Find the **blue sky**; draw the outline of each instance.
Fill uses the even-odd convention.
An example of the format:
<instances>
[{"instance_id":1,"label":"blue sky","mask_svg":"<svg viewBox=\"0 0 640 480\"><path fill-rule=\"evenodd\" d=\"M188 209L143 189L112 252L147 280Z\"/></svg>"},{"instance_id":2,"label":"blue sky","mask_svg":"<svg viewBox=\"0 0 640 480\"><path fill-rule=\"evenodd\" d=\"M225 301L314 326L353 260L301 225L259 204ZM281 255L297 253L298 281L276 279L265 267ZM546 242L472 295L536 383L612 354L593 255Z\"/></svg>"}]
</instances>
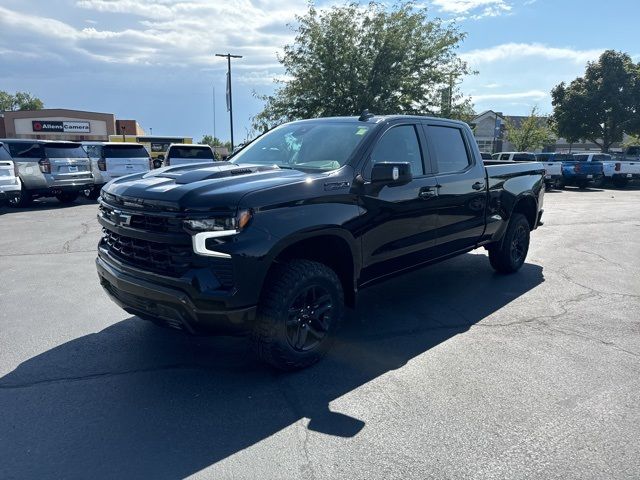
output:
<instances>
[{"instance_id":1,"label":"blue sky","mask_svg":"<svg viewBox=\"0 0 640 480\"><path fill-rule=\"evenodd\" d=\"M234 111L236 143L247 135L251 117L260 111L263 103L252 95L253 91L263 94L273 91L273 79L282 74L276 55L294 36L286 24L295 22L295 15L306 11L306 0L0 0L0 90L27 90L43 99L45 106L115 113L118 118L135 119L149 132L160 135L187 135L198 139L213 132L212 89L216 87L216 134L223 139L229 138L228 117L224 104L225 60L214 58L213 53L228 51L246 56L234 63ZM640 43L637 26L640 15L639 0L611 0L604 2L569 0L422 0L432 15L457 23L468 35L459 52L479 74L463 80L462 92L472 97L477 112L492 109L509 114L525 114L536 104L544 114L551 111L549 90L559 82L571 80L583 72L586 62L597 58L604 49L624 50L640 62ZM330 2L316 2L321 7Z\"/></svg>"}]
</instances>

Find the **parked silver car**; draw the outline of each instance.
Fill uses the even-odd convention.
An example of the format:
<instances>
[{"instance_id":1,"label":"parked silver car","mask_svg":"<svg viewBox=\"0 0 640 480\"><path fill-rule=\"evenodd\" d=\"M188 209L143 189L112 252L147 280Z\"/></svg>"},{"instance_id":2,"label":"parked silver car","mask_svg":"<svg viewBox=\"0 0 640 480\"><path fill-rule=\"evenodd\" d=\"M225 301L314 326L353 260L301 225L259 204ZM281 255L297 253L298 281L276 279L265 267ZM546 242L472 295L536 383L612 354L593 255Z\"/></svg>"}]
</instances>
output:
<instances>
[{"instance_id":1,"label":"parked silver car","mask_svg":"<svg viewBox=\"0 0 640 480\"><path fill-rule=\"evenodd\" d=\"M34 198L43 197L56 197L61 203L71 203L76 199L81 191L93 186L94 181L90 168L90 162L80 143L76 142L17 139L2 139L1 141L7 146L14 162L18 169L19 177L22 183L22 188L19 196L9 201L10 206L23 207L29 205Z\"/></svg>"},{"instance_id":2,"label":"parked silver car","mask_svg":"<svg viewBox=\"0 0 640 480\"><path fill-rule=\"evenodd\" d=\"M152 160L144 145L138 143L128 142L83 142L82 145L91 161L91 168L95 181L94 186L82 192L90 199L97 199L103 186L111 180L125 175L149 171L152 167Z\"/></svg>"}]
</instances>

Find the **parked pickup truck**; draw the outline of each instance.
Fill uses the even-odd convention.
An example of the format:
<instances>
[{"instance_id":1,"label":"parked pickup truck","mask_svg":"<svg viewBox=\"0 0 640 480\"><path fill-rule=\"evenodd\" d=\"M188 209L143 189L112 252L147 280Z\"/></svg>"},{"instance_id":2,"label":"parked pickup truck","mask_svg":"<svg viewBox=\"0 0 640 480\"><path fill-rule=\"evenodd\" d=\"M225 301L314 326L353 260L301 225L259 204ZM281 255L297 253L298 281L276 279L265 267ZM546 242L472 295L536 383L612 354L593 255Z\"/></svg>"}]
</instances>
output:
<instances>
[{"instance_id":1,"label":"parked pickup truck","mask_svg":"<svg viewBox=\"0 0 640 480\"><path fill-rule=\"evenodd\" d=\"M573 160L562 161L562 182L563 186L570 185L574 185L581 189L586 189L590 184L601 185L604 175L602 162L593 160L593 156L577 154L573 156Z\"/></svg>"},{"instance_id":2,"label":"parked pickup truck","mask_svg":"<svg viewBox=\"0 0 640 480\"><path fill-rule=\"evenodd\" d=\"M562 188L563 187L562 164L563 161L574 161L572 154L568 154L549 152L536 154L537 161L541 162L545 170L545 185L547 190Z\"/></svg>"},{"instance_id":3,"label":"parked pickup truck","mask_svg":"<svg viewBox=\"0 0 640 480\"><path fill-rule=\"evenodd\" d=\"M305 367L317 361L328 350L346 306L353 307L358 290L399 273L481 247L488 249L490 265L501 274L515 273L524 263L532 232L541 224L544 188L542 164L487 161L485 168L471 130L463 122L411 116L374 116L366 112L360 117L327 118L293 122L273 129L239 151L228 163L169 167L113 180L102 189L98 219L104 230L96 260L99 279L107 294L131 315L194 333L249 334L259 359L283 370Z\"/></svg>"},{"instance_id":4,"label":"parked pickup truck","mask_svg":"<svg viewBox=\"0 0 640 480\"><path fill-rule=\"evenodd\" d=\"M627 185L630 180L640 180L640 159L636 161L622 160L613 160L609 162L605 162L603 167L605 179L617 187L623 187Z\"/></svg>"}]
</instances>

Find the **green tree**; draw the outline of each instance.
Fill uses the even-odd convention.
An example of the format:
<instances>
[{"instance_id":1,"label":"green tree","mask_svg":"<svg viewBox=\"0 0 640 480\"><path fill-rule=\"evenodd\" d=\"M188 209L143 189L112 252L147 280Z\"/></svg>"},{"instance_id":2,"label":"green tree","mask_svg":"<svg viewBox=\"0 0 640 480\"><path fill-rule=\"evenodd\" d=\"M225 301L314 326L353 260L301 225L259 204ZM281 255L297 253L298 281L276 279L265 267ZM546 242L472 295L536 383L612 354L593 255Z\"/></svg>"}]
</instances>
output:
<instances>
[{"instance_id":1,"label":"green tree","mask_svg":"<svg viewBox=\"0 0 640 480\"><path fill-rule=\"evenodd\" d=\"M0 111L34 110L42 109L44 106L43 102L38 98L33 96L29 93L25 92L17 92L13 95L5 91L0 91Z\"/></svg>"},{"instance_id":2,"label":"green tree","mask_svg":"<svg viewBox=\"0 0 640 480\"><path fill-rule=\"evenodd\" d=\"M571 142L588 140L598 145L603 152L607 152L613 143L622 141L624 132L631 134L640 134L640 64L634 64L629 55L611 50L606 50L597 61L588 63L584 76L573 80L568 86L563 82L552 90L552 104L554 108L552 119L557 134Z\"/></svg>"},{"instance_id":3,"label":"green tree","mask_svg":"<svg viewBox=\"0 0 640 480\"><path fill-rule=\"evenodd\" d=\"M284 68L287 80L279 81L279 87L273 95L260 98L266 101L264 110L254 118L254 128L260 132L276 124L295 119L339 115L356 115L366 108L377 114L438 114L443 110L442 90L450 85L452 102L446 112L452 116L462 104L462 111L467 111L470 103L459 100L456 80L468 73L467 64L456 56L456 49L465 36L453 24L445 24L439 19L429 20L426 9L417 7L413 2L400 2L391 7L378 3L370 3L366 6L350 3L320 11L311 3L307 14L297 17L296 37L293 43L284 47L284 55L278 59Z\"/></svg>"},{"instance_id":4,"label":"green tree","mask_svg":"<svg viewBox=\"0 0 640 480\"><path fill-rule=\"evenodd\" d=\"M226 142L222 142L219 138L211 136L212 135L204 135L200 142L202 144L207 144L213 147L225 147L229 149L230 149L231 146L230 141Z\"/></svg>"},{"instance_id":5,"label":"green tree","mask_svg":"<svg viewBox=\"0 0 640 480\"><path fill-rule=\"evenodd\" d=\"M508 119L506 121L506 137L509 142L514 145L515 150L520 151L529 151L544 147L555 142L555 138L549 125L549 118L539 115L537 107L533 107L529 115L518 126Z\"/></svg>"}]
</instances>

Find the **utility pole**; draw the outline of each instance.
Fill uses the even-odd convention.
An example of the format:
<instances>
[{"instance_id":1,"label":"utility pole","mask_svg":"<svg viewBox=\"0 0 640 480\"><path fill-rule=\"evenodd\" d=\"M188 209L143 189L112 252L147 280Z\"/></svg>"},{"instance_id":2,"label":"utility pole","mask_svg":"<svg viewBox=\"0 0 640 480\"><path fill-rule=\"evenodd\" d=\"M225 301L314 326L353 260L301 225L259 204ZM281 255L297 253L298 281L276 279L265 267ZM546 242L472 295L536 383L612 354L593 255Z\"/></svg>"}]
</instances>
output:
<instances>
[{"instance_id":1,"label":"utility pole","mask_svg":"<svg viewBox=\"0 0 640 480\"><path fill-rule=\"evenodd\" d=\"M223 57L227 58L228 69L227 74L227 108L229 112L230 124L231 150L232 152L234 147L233 126L232 96L231 73L231 58L244 58L240 55L233 55L229 53L224 54L214 54L218 57Z\"/></svg>"},{"instance_id":2,"label":"utility pole","mask_svg":"<svg viewBox=\"0 0 640 480\"><path fill-rule=\"evenodd\" d=\"M215 93L215 86L216 85L212 86L212 95L213 115L213 139L215 142L216 136L216 114Z\"/></svg>"}]
</instances>

